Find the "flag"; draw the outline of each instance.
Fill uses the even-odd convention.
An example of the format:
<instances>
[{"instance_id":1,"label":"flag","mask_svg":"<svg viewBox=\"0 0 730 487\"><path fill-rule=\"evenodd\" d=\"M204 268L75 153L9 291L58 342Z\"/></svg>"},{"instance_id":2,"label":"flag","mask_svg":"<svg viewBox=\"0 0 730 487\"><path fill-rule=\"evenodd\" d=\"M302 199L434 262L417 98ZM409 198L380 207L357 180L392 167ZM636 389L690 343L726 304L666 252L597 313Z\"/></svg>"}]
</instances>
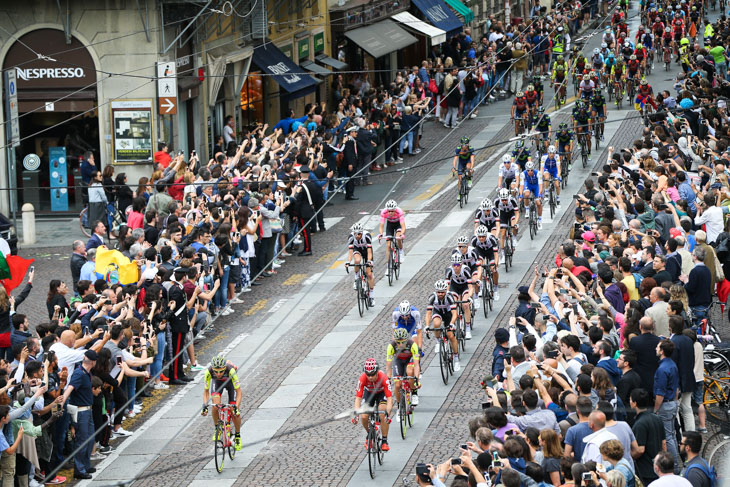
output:
<instances>
[{"instance_id":1,"label":"flag","mask_svg":"<svg viewBox=\"0 0 730 487\"><path fill-rule=\"evenodd\" d=\"M1 254L0 255L0 279L10 279L11 275L9 267L5 257Z\"/></svg>"},{"instance_id":2,"label":"flag","mask_svg":"<svg viewBox=\"0 0 730 487\"><path fill-rule=\"evenodd\" d=\"M113 281L114 283L118 282L124 285L137 283L139 279L138 267L134 261L130 261L127 257L117 250L111 250L103 246L97 248L95 264L95 271L98 278L107 280L107 282Z\"/></svg>"},{"instance_id":3,"label":"flag","mask_svg":"<svg viewBox=\"0 0 730 487\"><path fill-rule=\"evenodd\" d=\"M2 283L8 293L19 286L22 283L26 273L34 261L34 259L25 259L21 257L13 255L8 255L3 259L9 271L9 277L1 280ZM2 265L0 262L0 278L2 278Z\"/></svg>"}]
</instances>

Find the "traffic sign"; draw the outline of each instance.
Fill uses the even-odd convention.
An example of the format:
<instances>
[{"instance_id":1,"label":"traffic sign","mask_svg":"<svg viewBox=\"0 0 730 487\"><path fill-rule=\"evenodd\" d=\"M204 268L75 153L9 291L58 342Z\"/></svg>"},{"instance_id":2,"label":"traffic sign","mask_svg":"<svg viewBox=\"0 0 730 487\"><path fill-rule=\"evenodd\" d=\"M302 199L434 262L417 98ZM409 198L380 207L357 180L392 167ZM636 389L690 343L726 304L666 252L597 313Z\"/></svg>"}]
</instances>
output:
<instances>
[{"instance_id":1,"label":"traffic sign","mask_svg":"<svg viewBox=\"0 0 730 487\"><path fill-rule=\"evenodd\" d=\"M17 84L16 77L16 73L15 69L6 70L6 83L7 105L10 121L10 139L12 147L17 147L20 143L18 113Z\"/></svg>"},{"instance_id":2,"label":"traffic sign","mask_svg":"<svg viewBox=\"0 0 730 487\"><path fill-rule=\"evenodd\" d=\"M162 115L177 114L177 98L161 97L157 99L158 101L159 110Z\"/></svg>"},{"instance_id":3,"label":"traffic sign","mask_svg":"<svg viewBox=\"0 0 730 487\"><path fill-rule=\"evenodd\" d=\"M177 113L177 90L176 63L173 61L169 62L157 62L157 69L158 105L160 114L167 115L172 115Z\"/></svg>"}]
</instances>

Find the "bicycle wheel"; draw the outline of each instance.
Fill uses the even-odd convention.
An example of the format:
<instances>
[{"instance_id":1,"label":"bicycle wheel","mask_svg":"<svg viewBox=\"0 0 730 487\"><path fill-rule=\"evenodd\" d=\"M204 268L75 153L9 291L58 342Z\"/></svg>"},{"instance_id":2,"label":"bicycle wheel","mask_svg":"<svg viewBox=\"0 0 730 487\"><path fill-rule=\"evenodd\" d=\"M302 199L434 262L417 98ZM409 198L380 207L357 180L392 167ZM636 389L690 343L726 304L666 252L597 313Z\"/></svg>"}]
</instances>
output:
<instances>
[{"instance_id":1,"label":"bicycle wheel","mask_svg":"<svg viewBox=\"0 0 730 487\"><path fill-rule=\"evenodd\" d=\"M483 275L481 281L482 302L483 312L485 319L488 318L489 296L488 280L486 277L486 270L483 270Z\"/></svg>"},{"instance_id":2,"label":"bicycle wheel","mask_svg":"<svg viewBox=\"0 0 730 487\"><path fill-rule=\"evenodd\" d=\"M588 156L587 151L583 146L581 155L582 157L582 164L583 168L586 168L587 166Z\"/></svg>"},{"instance_id":3,"label":"bicycle wheel","mask_svg":"<svg viewBox=\"0 0 730 487\"><path fill-rule=\"evenodd\" d=\"M233 460L235 456L236 452L232 439L231 433L232 429L232 426L230 422L228 422L226 427L227 431L227 439L226 437L227 443L228 455L231 460Z\"/></svg>"},{"instance_id":4,"label":"bicycle wheel","mask_svg":"<svg viewBox=\"0 0 730 487\"><path fill-rule=\"evenodd\" d=\"M466 323L463 317L462 317L459 323L459 334L458 341L460 350L463 351L465 350L466 336L465 337L466 327Z\"/></svg>"},{"instance_id":5,"label":"bicycle wheel","mask_svg":"<svg viewBox=\"0 0 730 487\"><path fill-rule=\"evenodd\" d=\"M726 437L725 439L716 446L706 458L707 462L711 465L715 466L719 463L726 459L730 453L730 437Z\"/></svg>"},{"instance_id":6,"label":"bicycle wheel","mask_svg":"<svg viewBox=\"0 0 730 487\"><path fill-rule=\"evenodd\" d=\"M707 412L707 419L721 425L726 425L730 419L729 411L730 407L730 377L724 377L716 380L706 378L704 382L704 386L703 403Z\"/></svg>"},{"instance_id":7,"label":"bicycle wheel","mask_svg":"<svg viewBox=\"0 0 730 487\"><path fill-rule=\"evenodd\" d=\"M509 272L509 257L508 257L511 252L511 237L509 233L505 236L504 254L504 258L505 272ZM508 229L508 232L511 232L511 229Z\"/></svg>"},{"instance_id":8,"label":"bicycle wheel","mask_svg":"<svg viewBox=\"0 0 730 487\"><path fill-rule=\"evenodd\" d=\"M375 473L377 458L377 453L378 445L376 445L377 437L375 431L375 425L371 422L369 427L367 441L368 445L368 456L369 472L372 479L376 478L375 477Z\"/></svg>"},{"instance_id":9,"label":"bicycle wheel","mask_svg":"<svg viewBox=\"0 0 730 487\"><path fill-rule=\"evenodd\" d=\"M730 433L725 427L719 431L711 435L707 440L703 441L701 454L703 458L708 459L709 455L714 451L717 446L730 439Z\"/></svg>"},{"instance_id":10,"label":"bicycle wheel","mask_svg":"<svg viewBox=\"0 0 730 487\"><path fill-rule=\"evenodd\" d=\"M448 354L446 348L450 346L448 341L444 341L439 338L440 347L439 354L439 363L442 379L444 385L448 385L449 373L449 365Z\"/></svg>"},{"instance_id":11,"label":"bicycle wheel","mask_svg":"<svg viewBox=\"0 0 730 487\"><path fill-rule=\"evenodd\" d=\"M83 234L87 237L91 237L91 231L88 227L89 223L88 222L88 208L85 208L80 212L79 219L80 228Z\"/></svg>"},{"instance_id":12,"label":"bicycle wheel","mask_svg":"<svg viewBox=\"0 0 730 487\"><path fill-rule=\"evenodd\" d=\"M364 277L362 280L361 290L362 292L362 298L365 305L365 309L369 309L370 307L370 290L369 285L366 279Z\"/></svg>"},{"instance_id":13,"label":"bicycle wheel","mask_svg":"<svg viewBox=\"0 0 730 487\"><path fill-rule=\"evenodd\" d=\"M357 302L359 315L362 317L364 313L365 304L363 299L362 288L362 284L361 280L357 277L356 284Z\"/></svg>"},{"instance_id":14,"label":"bicycle wheel","mask_svg":"<svg viewBox=\"0 0 730 487\"><path fill-rule=\"evenodd\" d=\"M396 250L392 249L391 248L390 254L388 260L388 282L391 287L393 285L392 284L394 276L394 258L393 253Z\"/></svg>"},{"instance_id":15,"label":"bicycle wheel","mask_svg":"<svg viewBox=\"0 0 730 487\"><path fill-rule=\"evenodd\" d=\"M407 424L407 416L405 392L404 393L403 389L401 385L400 400L398 404L399 419L400 431L402 439L406 440Z\"/></svg>"},{"instance_id":16,"label":"bicycle wheel","mask_svg":"<svg viewBox=\"0 0 730 487\"><path fill-rule=\"evenodd\" d=\"M708 350L704 352L703 358L705 373L715 378L730 376L730 360L721 353L715 350Z\"/></svg>"},{"instance_id":17,"label":"bicycle wheel","mask_svg":"<svg viewBox=\"0 0 730 487\"><path fill-rule=\"evenodd\" d=\"M383 465L384 452L382 449L382 437L381 430L377 428L376 435L377 458L377 460L379 465Z\"/></svg>"},{"instance_id":18,"label":"bicycle wheel","mask_svg":"<svg viewBox=\"0 0 730 487\"><path fill-rule=\"evenodd\" d=\"M600 145L600 127L598 126L596 126L594 137L595 139L595 145L596 149L598 149Z\"/></svg>"},{"instance_id":19,"label":"bicycle wheel","mask_svg":"<svg viewBox=\"0 0 730 487\"><path fill-rule=\"evenodd\" d=\"M397 280L399 279L400 271L400 259L395 260L395 256L393 266L395 273L395 279ZM396 250L396 251L400 252L401 251Z\"/></svg>"},{"instance_id":20,"label":"bicycle wheel","mask_svg":"<svg viewBox=\"0 0 730 487\"><path fill-rule=\"evenodd\" d=\"M494 296L494 284L490 274L490 276L488 280L489 300L489 305L490 311L493 310Z\"/></svg>"},{"instance_id":21,"label":"bicycle wheel","mask_svg":"<svg viewBox=\"0 0 730 487\"><path fill-rule=\"evenodd\" d=\"M464 189L466 176L464 175L463 174L459 183L458 191L459 195L459 205L462 209L466 202L465 201L465 193Z\"/></svg>"},{"instance_id":22,"label":"bicycle wheel","mask_svg":"<svg viewBox=\"0 0 730 487\"><path fill-rule=\"evenodd\" d=\"M408 421L408 425L409 427L413 427L414 419L414 413L415 409L412 404L412 392L408 392L407 399Z\"/></svg>"},{"instance_id":23,"label":"bicycle wheel","mask_svg":"<svg viewBox=\"0 0 730 487\"><path fill-rule=\"evenodd\" d=\"M555 195L554 190L552 186L552 182L550 182L551 186L550 192L549 195L549 203L551 219L554 218L556 207Z\"/></svg>"},{"instance_id":24,"label":"bicycle wheel","mask_svg":"<svg viewBox=\"0 0 730 487\"><path fill-rule=\"evenodd\" d=\"M220 425L222 423L221 422L216 426L217 438L218 438L214 443L214 453L216 469L221 474L223 469L225 458L225 453L224 434L223 430Z\"/></svg>"},{"instance_id":25,"label":"bicycle wheel","mask_svg":"<svg viewBox=\"0 0 730 487\"><path fill-rule=\"evenodd\" d=\"M513 236L509 234L509 243L510 241L509 249L509 253L505 255L506 259L509 263L509 266L512 267L512 260L514 252L514 245Z\"/></svg>"}]
</instances>

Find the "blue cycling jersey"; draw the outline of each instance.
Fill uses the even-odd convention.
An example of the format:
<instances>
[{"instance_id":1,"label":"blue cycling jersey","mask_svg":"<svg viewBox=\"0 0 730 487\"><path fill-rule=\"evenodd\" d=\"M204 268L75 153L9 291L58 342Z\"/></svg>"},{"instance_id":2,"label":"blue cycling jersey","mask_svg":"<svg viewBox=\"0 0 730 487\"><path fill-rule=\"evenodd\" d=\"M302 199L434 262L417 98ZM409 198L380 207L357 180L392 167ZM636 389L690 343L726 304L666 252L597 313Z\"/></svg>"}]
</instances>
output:
<instances>
[{"instance_id":1,"label":"blue cycling jersey","mask_svg":"<svg viewBox=\"0 0 730 487\"><path fill-rule=\"evenodd\" d=\"M528 171L524 171L523 174L526 187L533 189L539 189L539 179L538 172L533 170L533 174L530 176Z\"/></svg>"}]
</instances>

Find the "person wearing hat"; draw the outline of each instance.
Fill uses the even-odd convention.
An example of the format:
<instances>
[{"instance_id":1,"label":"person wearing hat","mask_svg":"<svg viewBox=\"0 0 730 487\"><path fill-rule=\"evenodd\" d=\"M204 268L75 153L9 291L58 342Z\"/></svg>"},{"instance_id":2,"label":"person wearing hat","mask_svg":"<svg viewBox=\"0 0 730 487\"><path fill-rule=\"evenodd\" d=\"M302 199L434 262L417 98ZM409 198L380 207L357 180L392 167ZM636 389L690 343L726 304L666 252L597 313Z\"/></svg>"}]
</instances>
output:
<instances>
[{"instance_id":1,"label":"person wearing hat","mask_svg":"<svg viewBox=\"0 0 730 487\"><path fill-rule=\"evenodd\" d=\"M84 354L82 365L75 368L62 397L62 404L68 402L77 408L77 419L75 427L75 447L81 449L74 455L74 479L92 479L91 474L97 470L91 467L90 457L94 441L87 441L94 433L93 418L92 414L93 396L91 380L92 379L91 370L99 359L95 350L87 350Z\"/></svg>"},{"instance_id":2,"label":"person wearing hat","mask_svg":"<svg viewBox=\"0 0 730 487\"><path fill-rule=\"evenodd\" d=\"M355 126L348 128L343 139L342 160L339 170L341 175L343 171L347 178L347 181L345 185L345 200L356 200L360 198L354 197L354 190L356 183L354 177L357 171L357 147L355 138L355 134L357 130L357 126Z\"/></svg>"},{"instance_id":3,"label":"person wearing hat","mask_svg":"<svg viewBox=\"0 0 730 487\"><path fill-rule=\"evenodd\" d=\"M295 204L294 211L297 218L301 234L303 245L303 249L297 254L300 256L308 256L312 255L311 248L311 237L309 227L314 222L312 221L315 214L315 201L317 188L319 189L313 181L309 179L309 167L302 166L297 183L294 189L293 195L295 199ZM319 194L321 195L321 189Z\"/></svg>"},{"instance_id":4,"label":"person wearing hat","mask_svg":"<svg viewBox=\"0 0 730 487\"><path fill-rule=\"evenodd\" d=\"M493 360L491 374L499 383L505 379L504 370L505 359L509 357L509 332L504 328L498 328L495 332L495 337L496 345L492 355L493 355Z\"/></svg>"}]
</instances>

